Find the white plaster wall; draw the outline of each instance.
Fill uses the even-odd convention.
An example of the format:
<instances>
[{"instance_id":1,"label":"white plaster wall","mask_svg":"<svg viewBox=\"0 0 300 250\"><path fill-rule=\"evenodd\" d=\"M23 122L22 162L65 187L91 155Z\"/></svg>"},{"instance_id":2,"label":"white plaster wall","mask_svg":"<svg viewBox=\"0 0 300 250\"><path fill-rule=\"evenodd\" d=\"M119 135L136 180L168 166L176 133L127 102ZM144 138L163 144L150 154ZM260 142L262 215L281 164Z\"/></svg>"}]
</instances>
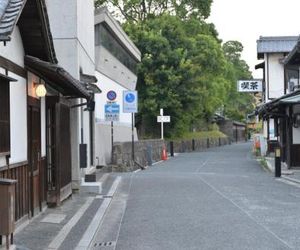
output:
<instances>
[{"instance_id":1,"label":"white plaster wall","mask_svg":"<svg viewBox=\"0 0 300 250\"><path fill-rule=\"evenodd\" d=\"M128 89L123 87L109 78L102 74L96 71L96 76L98 80L98 84L97 82L98 87L102 90L102 93L100 94L95 95L95 103L96 101L95 110L95 115L96 121L105 124L110 124L110 122L105 122L105 116L104 107L108 100L106 96L108 92L108 91L112 90L116 92L117 94L116 103L120 105L120 121L114 123L118 124L118 123L123 125L124 126L131 126L131 114L129 113L124 113L122 112L123 108L123 102L122 104L123 96L123 91Z\"/></svg>"},{"instance_id":2,"label":"white plaster wall","mask_svg":"<svg viewBox=\"0 0 300 250\"><path fill-rule=\"evenodd\" d=\"M46 2L48 13L53 39L75 38L77 33L77 24L76 20L77 8L77 0L46 0Z\"/></svg>"},{"instance_id":3,"label":"white plaster wall","mask_svg":"<svg viewBox=\"0 0 300 250\"><path fill-rule=\"evenodd\" d=\"M89 59L94 65L95 57L95 51L94 40L95 42L94 33L94 0L77 0L78 5L77 6L77 36L81 46Z\"/></svg>"},{"instance_id":4,"label":"white plaster wall","mask_svg":"<svg viewBox=\"0 0 300 250\"><path fill-rule=\"evenodd\" d=\"M284 95L284 68L282 64L281 64L279 60L283 58L283 54L270 54L269 53L267 62L269 63L268 67L266 67L266 88L267 92L269 86L269 94L268 99L277 98L283 95ZM269 73L267 72L269 69Z\"/></svg>"},{"instance_id":5,"label":"white plaster wall","mask_svg":"<svg viewBox=\"0 0 300 250\"><path fill-rule=\"evenodd\" d=\"M41 156L44 157L46 156L46 114L45 97L43 97L40 99L41 103Z\"/></svg>"},{"instance_id":6,"label":"white plaster wall","mask_svg":"<svg viewBox=\"0 0 300 250\"><path fill-rule=\"evenodd\" d=\"M27 100L26 85L27 83L25 79L13 73L9 72L8 75L17 80L17 82L10 82L10 119L11 127L10 125L11 148L11 155L10 162L11 164L20 162L27 161ZM12 40L6 44L6 46L2 43L0 43L0 55L17 64L22 67L24 67L24 50L22 41L18 27L15 28L12 34ZM5 160L3 157L0 160L0 166L6 165ZM5 74L4 69L1 69L1 73Z\"/></svg>"},{"instance_id":7,"label":"white plaster wall","mask_svg":"<svg viewBox=\"0 0 300 250\"><path fill-rule=\"evenodd\" d=\"M51 29L53 37L56 53L60 66L64 67L74 78L79 79L80 75L79 74L81 68L83 73L93 75L95 70L94 61L94 13L93 0L46 0L49 16ZM84 137L84 141L83 142L88 144L88 163L91 163L89 158L90 154L89 121L88 112L81 112L81 108L71 109L71 128L72 162L72 173L73 187L77 188L80 180L79 157L79 144L81 140L81 125L83 121ZM73 101L73 104L77 104L81 102L79 99Z\"/></svg>"},{"instance_id":8,"label":"white plaster wall","mask_svg":"<svg viewBox=\"0 0 300 250\"><path fill-rule=\"evenodd\" d=\"M11 41L7 42L5 47L3 43L0 43L0 55L12 61L22 67L24 67L24 52L23 45L20 33L18 27L16 26L13 32L11 37Z\"/></svg>"},{"instance_id":9,"label":"white plaster wall","mask_svg":"<svg viewBox=\"0 0 300 250\"><path fill-rule=\"evenodd\" d=\"M10 76L18 80L17 82L10 82L10 89L10 120L11 124L10 125L11 147L11 155L10 162L11 164L20 162L27 161L27 102L26 83L27 85L26 79L20 77L12 73L9 73L9 77Z\"/></svg>"}]
</instances>

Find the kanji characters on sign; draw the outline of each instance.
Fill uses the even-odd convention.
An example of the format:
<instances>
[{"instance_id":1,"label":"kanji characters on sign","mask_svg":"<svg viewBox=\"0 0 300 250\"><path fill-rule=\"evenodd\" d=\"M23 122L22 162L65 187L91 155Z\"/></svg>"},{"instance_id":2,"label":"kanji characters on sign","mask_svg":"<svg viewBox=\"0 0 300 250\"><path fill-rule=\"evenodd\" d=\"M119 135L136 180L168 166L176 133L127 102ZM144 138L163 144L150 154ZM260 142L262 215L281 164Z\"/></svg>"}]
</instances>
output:
<instances>
[{"instance_id":1,"label":"kanji characters on sign","mask_svg":"<svg viewBox=\"0 0 300 250\"><path fill-rule=\"evenodd\" d=\"M239 81L238 82L238 91L241 92L262 92L262 81L260 80L241 80Z\"/></svg>"}]
</instances>

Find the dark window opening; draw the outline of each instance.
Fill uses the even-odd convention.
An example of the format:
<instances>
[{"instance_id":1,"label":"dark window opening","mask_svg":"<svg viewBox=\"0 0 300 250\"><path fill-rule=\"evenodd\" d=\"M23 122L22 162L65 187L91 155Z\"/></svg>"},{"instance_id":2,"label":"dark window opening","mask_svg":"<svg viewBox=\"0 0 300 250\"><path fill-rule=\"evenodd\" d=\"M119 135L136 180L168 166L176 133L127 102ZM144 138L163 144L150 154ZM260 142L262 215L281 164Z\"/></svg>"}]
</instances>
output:
<instances>
[{"instance_id":1,"label":"dark window opening","mask_svg":"<svg viewBox=\"0 0 300 250\"><path fill-rule=\"evenodd\" d=\"M286 68L285 70L286 78L286 85L289 92L289 93L294 92L294 91L299 89L300 88L299 81L299 73L298 69L290 69Z\"/></svg>"},{"instance_id":2,"label":"dark window opening","mask_svg":"<svg viewBox=\"0 0 300 250\"><path fill-rule=\"evenodd\" d=\"M0 78L0 153L3 154L9 154L10 152L10 98L9 81Z\"/></svg>"},{"instance_id":3,"label":"dark window opening","mask_svg":"<svg viewBox=\"0 0 300 250\"><path fill-rule=\"evenodd\" d=\"M102 24L99 24L95 26L95 44L96 46L100 45L107 49L111 54L115 57L124 65L131 71L136 74L137 60L133 58L133 57L120 43L112 34L106 26Z\"/></svg>"}]
</instances>

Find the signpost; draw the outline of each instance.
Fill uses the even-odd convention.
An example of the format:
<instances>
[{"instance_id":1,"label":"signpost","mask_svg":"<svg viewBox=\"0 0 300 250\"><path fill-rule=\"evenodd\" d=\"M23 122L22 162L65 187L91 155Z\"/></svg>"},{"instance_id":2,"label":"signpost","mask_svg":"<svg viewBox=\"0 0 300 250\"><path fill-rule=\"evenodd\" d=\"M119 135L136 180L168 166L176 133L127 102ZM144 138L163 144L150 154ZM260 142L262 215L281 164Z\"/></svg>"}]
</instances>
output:
<instances>
[{"instance_id":1,"label":"signpost","mask_svg":"<svg viewBox=\"0 0 300 250\"><path fill-rule=\"evenodd\" d=\"M107 92L107 100L108 98L107 104L104 105L105 121L110 121L111 123L111 162L113 162L113 145L114 139L113 122L119 121L120 107L120 105L115 102L115 100L117 96L116 92L112 90L111 90Z\"/></svg>"},{"instance_id":2,"label":"signpost","mask_svg":"<svg viewBox=\"0 0 300 250\"><path fill-rule=\"evenodd\" d=\"M262 80L257 80L258 79L254 80L239 80L237 83L237 88L238 92L247 92L249 93L262 92Z\"/></svg>"},{"instance_id":3,"label":"signpost","mask_svg":"<svg viewBox=\"0 0 300 250\"><path fill-rule=\"evenodd\" d=\"M113 122L115 121L119 121L120 105L115 103L108 103L107 105L106 103L104 107L105 111L105 121L109 121Z\"/></svg>"},{"instance_id":4,"label":"signpost","mask_svg":"<svg viewBox=\"0 0 300 250\"><path fill-rule=\"evenodd\" d=\"M138 111L138 92L136 91L123 91L123 112L126 113L131 113L132 127L132 161L134 162L134 122L134 113L137 113Z\"/></svg>"},{"instance_id":5,"label":"signpost","mask_svg":"<svg viewBox=\"0 0 300 250\"><path fill-rule=\"evenodd\" d=\"M110 101L114 101L116 99L117 95L115 91L111 90L107 93L107 99Z\"/></svg>"},{"instance_id":6,"label":"signpost","mask_svg":"<svg viewBox=\"0 0 300 250\"><path fill-rule=\"evenodd\" d=\"M163 113L163 109L160 109L160 116L157 116L157 122L160 123L161 123L161 138L163 141L164 137L164 123L168 123L171 122L171 117L169 116L164 116Z\"/></svg>"}]
</instances>

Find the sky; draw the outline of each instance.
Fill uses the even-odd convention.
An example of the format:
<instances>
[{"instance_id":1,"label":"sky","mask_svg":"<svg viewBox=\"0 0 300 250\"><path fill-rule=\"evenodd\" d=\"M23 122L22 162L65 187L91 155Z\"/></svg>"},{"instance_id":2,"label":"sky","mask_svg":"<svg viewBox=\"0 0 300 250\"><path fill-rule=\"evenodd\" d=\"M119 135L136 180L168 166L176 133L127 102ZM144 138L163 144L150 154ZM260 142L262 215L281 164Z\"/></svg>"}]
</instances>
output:
<instances>
[{"instance_id":1,"label":"sky","mask_svg":"<svg viewBox=\"0 0 300 250\"><path fill-rule=\"evenodd\" d=\"M244 46L244 50L241 57L247 62L253 74L254 78L262 78L262 70L255 70L254 66L260 62L262 62L257 60L256 43L260 36L300 36L300 17L299 13L300 5L300 0L213 0L211 11L211 15L207 21L214 23L221 39L225 42L229 40L236 40L241 42Z\"/></svg>"}]
</instances>

